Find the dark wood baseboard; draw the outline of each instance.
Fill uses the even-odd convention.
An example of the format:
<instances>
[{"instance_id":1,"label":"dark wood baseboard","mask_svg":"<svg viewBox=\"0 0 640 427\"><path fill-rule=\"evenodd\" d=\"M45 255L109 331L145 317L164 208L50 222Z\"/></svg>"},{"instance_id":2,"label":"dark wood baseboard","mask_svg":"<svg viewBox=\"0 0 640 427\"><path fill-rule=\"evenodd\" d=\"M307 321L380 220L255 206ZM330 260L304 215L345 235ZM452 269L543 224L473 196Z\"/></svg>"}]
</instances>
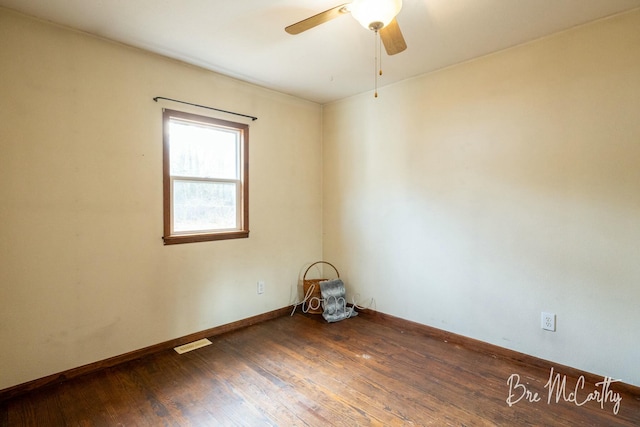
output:
<instances>
[{"instance_id":1,"label":"dark wood baseboard","mask_svg":"<svg viewBox=\"0 0 640 427\"><path fill-rule=\"evenodd\" d=\"M568 366L560 364L478 340L439 329L369 309L358 309L359 315L363 315L368 319L396 329L403 330L446 342L474 351L508 360L514 363L541 368L548 371L553 367L555 372L559 372L572 378L584 377L587 382L596 383L603 380L603 376L587 372ZM622 382L615 382L616 388L634 395L640 395L640 387Z\"/></svg>"},{"instance_id":2,"label":"dark wood baseboard","mask_svg":"<svg viewBox=\"0 0 640 427\"><path fill-rule=\"evenodd\" d=\"M291 314L293 306L288 306L276 310L171 340L121 355L65 371L11 387L0 391L0 401L21 395L48 385L54 384L111 367L194 341L230 332L269 320ZM573 378L584 376L586 380L593 383L603 380L601 376L518 352L495 345L383 313L368 309L358 309L359 315L389 327L429 337L463 347L470 350L509 360L517 364L533 366L547 370L553 367L555 371L560 372ZM640 395L640 387L622 382L616 382L616 388L635 395ZM311 315L307 316L319 317L321 315Z\"/></svg>"},{"instance_id":3,"label":"dark wood baseboard","mask_svg":"<svg viewBox=\"0 0 640 427\"><path fill-rule=\"evenodd\" d=\"M68 370L4 389L0 391L0 401L21 395L48 385L54 384L134 360L162 351L176 347L187 343L233 331L272 319L291 314L292 305L279 309L234 322L209 329L147 347L117 356Z\"/></svg>"},{"instance_id":4,"label":"dark wood baseboard","mask_svg":"<svg viewBox=\"0 0 640 427\"><path fill-rule=\"evenodd\" d=\"M16 398L0 402L0 425L14 426L65 425L306 425L373 425L562 426L640 426L640 394L625 393L615 384L612 389L558 373L553 387L544 384L550 371L529 364L513 362L519 355L389 316L367 312L343 322L327 323L322 316L305 314L286 315L212 337L212 344L179 356L171 348L142 358L38 389ZM496 356L497 351L513 359ZM447 337L447 342L434 337Z\"/></svg>"}]
</instances>

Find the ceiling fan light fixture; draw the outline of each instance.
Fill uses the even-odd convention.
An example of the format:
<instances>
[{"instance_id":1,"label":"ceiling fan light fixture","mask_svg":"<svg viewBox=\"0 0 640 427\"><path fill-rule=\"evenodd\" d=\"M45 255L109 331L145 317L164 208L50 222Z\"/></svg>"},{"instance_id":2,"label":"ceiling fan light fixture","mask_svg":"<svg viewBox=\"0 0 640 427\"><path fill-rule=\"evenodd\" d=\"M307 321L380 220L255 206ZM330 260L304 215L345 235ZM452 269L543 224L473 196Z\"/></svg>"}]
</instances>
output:
<instances>
[{"instance_id":1,"label":"ceiling fan light fixture","mask_svg":"<svg viewBox=\"0 0 640 427\"><path fill-rule=\"evenodd\" d=\"M364 28L377 31L390 23L400 11L402 7L402 0L354 0L349 6L352 15Z\"/></svg>"}]
</instances>

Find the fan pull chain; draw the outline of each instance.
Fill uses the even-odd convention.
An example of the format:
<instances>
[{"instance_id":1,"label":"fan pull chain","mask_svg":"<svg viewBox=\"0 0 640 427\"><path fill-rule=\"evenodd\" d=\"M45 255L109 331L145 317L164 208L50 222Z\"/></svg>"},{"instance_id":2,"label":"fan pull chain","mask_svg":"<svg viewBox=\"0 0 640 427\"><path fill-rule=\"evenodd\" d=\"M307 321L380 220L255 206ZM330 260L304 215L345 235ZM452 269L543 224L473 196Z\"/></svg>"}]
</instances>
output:
<instances>
[{"instance_id":1,"label":"fan pull chain","mask_svg":"<svg viewBox=\"0 0 640 427\"><path fill-rule=\"evenodd\" d=\"M382 49L381 51L382 45L381 38L379 32L378 33L378 47L379 67L379 75L382 76L382 57L383 59L382 53Z\"/></svg>"},{"instance_id":2,"label":"fan pull chain","mask_svg":"<svg viewBox=\"0 0 640 427\"><path fill-rule=\"evenodd\" d=\"M375 62L374 66L375 82L375 88L374 97L377 98L378 94L377 87L378 89L378 75L382 76L382 61L381 48L380 35L378 30L375 31L374 50Z\"/></svg>"}]
</instances>

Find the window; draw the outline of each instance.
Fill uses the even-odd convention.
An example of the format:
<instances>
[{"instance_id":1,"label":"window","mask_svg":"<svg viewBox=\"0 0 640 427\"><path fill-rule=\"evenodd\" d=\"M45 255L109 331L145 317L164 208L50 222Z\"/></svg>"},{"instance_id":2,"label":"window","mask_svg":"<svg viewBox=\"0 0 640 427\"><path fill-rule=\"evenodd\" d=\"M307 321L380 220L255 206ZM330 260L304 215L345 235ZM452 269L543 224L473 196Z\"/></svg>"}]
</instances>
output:
<instances>
[{"instance_id":1,"label":"window","mask_svg":"<svg viewBox=\"0 0 640 427\"><path fill-rule=\"evenodd\" d=\"M174 244L248 237L248 125L172 110L163 110L164 155L163 172L164 198L164 244Z\"/></svg>"}]
</instances>

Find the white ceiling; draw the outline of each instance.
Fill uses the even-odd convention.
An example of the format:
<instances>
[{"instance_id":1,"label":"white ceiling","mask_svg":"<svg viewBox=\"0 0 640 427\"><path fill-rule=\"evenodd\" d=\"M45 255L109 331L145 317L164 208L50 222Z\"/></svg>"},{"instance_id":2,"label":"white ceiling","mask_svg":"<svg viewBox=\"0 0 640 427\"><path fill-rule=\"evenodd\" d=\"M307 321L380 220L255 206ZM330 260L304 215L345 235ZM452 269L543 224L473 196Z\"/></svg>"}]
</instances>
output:
<instances>
[{"instance_id":1,"label":"white ceiling","mask_svg":"<svg viewBox=\"0 0 640 427\"><path fill-rule=\"evenodd\" d=\"M320 103L324 103L372 90L374 83L374 35L347 15L295 36L286 33L283 27L340 4L341 0L32 0L0 0L0 6L164 55L269 88ZM394 56L381 55L384 74L378 82L382 86L526 42L594 20L639 7L640 0L406 0L397 19L408 45L407 50Z\"/></svg>"}]
</instances>

